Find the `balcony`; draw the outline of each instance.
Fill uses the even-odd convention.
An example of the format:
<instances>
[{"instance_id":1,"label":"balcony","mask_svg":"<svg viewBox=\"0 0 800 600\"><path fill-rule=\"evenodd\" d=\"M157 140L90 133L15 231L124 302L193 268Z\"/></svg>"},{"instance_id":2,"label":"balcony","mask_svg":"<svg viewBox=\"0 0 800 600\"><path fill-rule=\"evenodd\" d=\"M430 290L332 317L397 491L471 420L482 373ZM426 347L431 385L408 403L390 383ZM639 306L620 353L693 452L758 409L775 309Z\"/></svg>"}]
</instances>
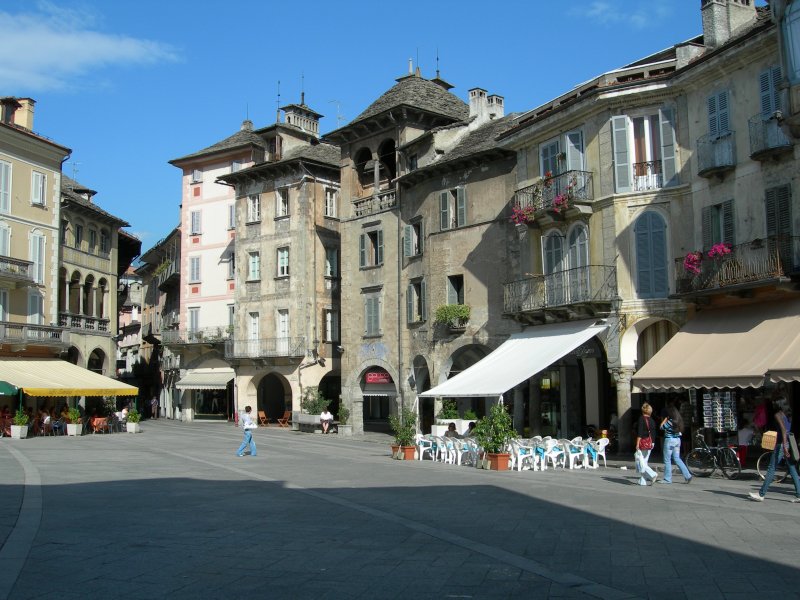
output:
<instances>
[{"instance_id":1,"label":"balcony","mask_svg":"<svg viewBox=\"0 0 800 600\"><path fill-rule=\"evenodd\" d=\"M397 203L395 190L389 190L380 192L376 195L365 198L352 199L354 216L359 217L383 211L395 207Z\"/></svg>"},{"instance_id":2,"label":"balcony","mask_svg":"<svg viewBox=\"0 0 800 600\"><path fill-rule=\"evenodd\" d=\"M69 343L69 332L60 327L28 324L26 323L16 323L4 321L0 321L0 343L16 345L35 345L61 347L66 347Z\"/></svg>"},{"instance_id":3,"label":"balcony","mask_svg":"<svg viewBox=\"0 0 800 600\"><path fill-rule=\"evenodd\" d=\"M0 280L4 283L12 283L16 288L27 287L36 285L32 275L32 262L5 256L0 256Z\"/></svg>"},{"instance_id":4,"label":"balcony","mask_svg":"<svg viewBox=\"0 0 800 600\"><path fill-rule=\"evenodd\" d=\"M663 186L663 181L662 160L633 163L633 190L637 192L661 189Z\"/></svg>"},{"instance_id":5,"label":"balcony","mask_svg":"<svg viewBox=\"0 0 800 600\"><path fill-rule=\"evenodd\" d=\"M157 286L160 290L164 291L173 285L178 285L180 281L180 266L179 261L175 260L162 263L156 269L155 273Z\"/></svg>"},{"instance_id":6,"label":"balcony","mask_svg":"<svg viewBox=\"0 0 800 600\"><path fill-rule=\"evenodd\" d=\"M67 313L59 313L59 326L69 329L76 332L93 332L106 335L110 335L109 327L110 319L105 319Z\"/></svg>"},{"instance_id":7,"label":"balcony","mask_svg":"<svg viewBox=\"0 0 800 600\"><path fill-rule=\"evenodd\" d=\"M567 210L581 206L589 206L593 200L593 183L592 172L572 170L546 178L535 184L518 190L515 195L516 206L521 209L532 207L534 211L534 219L540 219L548 212L557 214Z\"/></svg>"},{"instance_id":8,"label":"balcony","mask_svg":"<svg viewBox=\"0 0 800 600\"><path fill-rule=\"evenodd\" d=\"M698 175L702 177L710 177L714 175L721 175L730 170L735 169L736 163L735 132L728 132L722 135L713 137L708 134L698 139L697 145L698 167Z\"/></svg>"},{"instance_id":9,"label":"balcony","mask_svg":"<svg viewBox=\"0 0 800 600\"><path fill-rule=\"evenodd\" d=\"M556 272L548 275L539 275L509 283L504 285L504 314L518 317L525 314L532 316L536 313L543 313L549 310L557 311L561 309L573 316L593 316L598 312L605 312L609 310L611 300L617 296L616 267L601 265L589 265Z\"/></svg>"},{"instance_id":10,"label":"balcony","mask_svg":"<svg viewBox=\"0 0 800 600\"><path fill-rule=\"evenodd\" d=\"M800 237L790 236L774 236L762 239L758 239L739 245L730 247L730 253L709 259L707 250L703 252L703 258L699 265L699 273L690 272L684 266L684 258L676 258L676 296L697 296L708 295L722 291L745 290L786 280L800 271Z\"/></svg>"},{"instance_id":11,"label":"balcony","mask_svg":"<svg viewBox=\"0 0 800 600\"><path fill-rule=\"evenodd\" d=\"M753 116L749 121L750 149L750 156L753 160L762 161L792 152L793 143L784 133L776 116L766 119L760 113Z\"/></svg>"},{"instance_id":12,"label":"balcony","mask_svg":"<svg viewBox=\"0 0 800 600\"><path fill-rule=\"evenodd\" d=\"M221 343L232 338L232 328L227 325L222 326L216 326L186 330L166 330L162 329L161 335L163 344L168 345L210 344Z\"/></svg>"},{"instance_id":13,"label":"balcony","mask_svg":"<svg viewBox=\"0 0 800 600\"><path fill-rule=\"evenodd\" d=\"M225 344L225 358L264 358L287 357L304 357L306 352L305 337L282 337L278 338L245 339L227 340Z\"/></svg>"},{"instance_id":14,"label":"balcony","mask_svg":"<svg viewBox=\"0 0 800 600\"><path fill-rule=\"evenodd\" d=\"M179 324L179 310L167 310L162 312L161 319L161 328L165 330L170 329L176 328Z\"/></svg>"},{"instance_id":15,"label":"balcony","mask_svg":"<svg viewBox=\"0 0 800 600\"><path fill-rule=\"evenodd\" d=\"M62 260L66 263L102 272L109 273L113 271L110 261L110 253L98 249L94 252L86 252L66 245L62 243Z\"/></svg>"}]
</instances>

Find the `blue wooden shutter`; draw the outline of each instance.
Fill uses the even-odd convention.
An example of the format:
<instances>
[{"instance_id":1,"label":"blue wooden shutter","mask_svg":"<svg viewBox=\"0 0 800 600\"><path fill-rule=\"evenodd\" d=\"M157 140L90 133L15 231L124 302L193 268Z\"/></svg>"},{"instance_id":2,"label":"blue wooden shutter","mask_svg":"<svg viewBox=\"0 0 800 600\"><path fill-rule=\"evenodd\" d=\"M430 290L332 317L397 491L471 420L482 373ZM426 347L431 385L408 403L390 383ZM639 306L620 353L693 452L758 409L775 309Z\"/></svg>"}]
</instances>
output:
<instances>
[{"instance_id":1,"label":"blue wooden shutter","mask_svg":"<svg viewBox=\"0 0 800 600\"><path fill-rule=\"evenodd\" d=\"M678 184L678 179L675 140L674 114L672 109L668 108L664 108L659 111L660 126L663 186L665 187Z\"/></svg>"},{"instance_id":2,"label":"blue wooden shutter","mask_svg":"<svg viewBox=\"0 0 800 600\"><path fill-rule=\"evenodd\" d=\"M457 226L461 227L466 225L467 215L467 197L466 189L460 186L457 190Z\"/></svg>"},{"instance_id":3,"label":"blue wooden shutter","mask_svg":"<svg viewBox=\"0 0 800 600\"><path fill-rule=\"evenodd\" d=\"M762 118L767 119L772 118L776 111L780 110L779 86L782 78L781 66L774 66L763 71L759 75L759 90Z\"/></svg>"},{"instance_id":4,"label":"blue wooden shutter","mask_svg":"<svg viewBox=\"0 0 800 600\"><path fill-rule=\"evenodd\" d=\"M721 207L722 213L722 242L734 245L735 243L735 231L734 208L734 200L729 200L722 203Z\"/></svg>"},{"instance_id":5,"label":"blue wooden shutter","mask_svg":"<svg viewBox=\"0 0 800 600\"><path fill-rule=\"evenodd\" d=\"M403 256L408 257L413 256L413 227L410 225L404 225L403 250Z\"/></svg>"},{"instance_id":6,"label":"blue wooden shutter","mask_svg":"<svg viewBox=\"0 0 800 600\"><path fill-rule=\"evenodd\" d=\"M638 218L634 227L637 258L637 292L640 298L654 298L665 297L668 293L669 288L667 278L666 228L664 221L658 214L648 211Z\"/></svg>"},{"instance_id":7,"label":"blue wooden shutter","mask_svg":"<svg viewBox=\"0 0 800 600\"><path fill-rule=\"evenodd\" d=\"M446 230L450 228L450 213L449 196L449 192L442 192L440 195L440 230Z\"/></svg>"},{"instance_id":8,"label":"blue wooden shutter","mask_svg":"<svg viewBox=\"0 0 800 600\"><path fill-rule=\"evenodd\" d=\"M729 100L728 91L725 90L708 98L707 104L708 108L709 130L710 137L714 138L725 135L729 132Z\"/></svg>"},{"instance_id":9,"label":"blue wooden shutter","mask_svg":"<svg viewBox=\"0 0 800 600\"><path fill-rule=\"evenodd\" d=\"M614 164L615 185L616 193L631 192L631 167L630 156L628 146L629 125L627 116L613 116L611 121Z\"/></svg>"}]
</instances>

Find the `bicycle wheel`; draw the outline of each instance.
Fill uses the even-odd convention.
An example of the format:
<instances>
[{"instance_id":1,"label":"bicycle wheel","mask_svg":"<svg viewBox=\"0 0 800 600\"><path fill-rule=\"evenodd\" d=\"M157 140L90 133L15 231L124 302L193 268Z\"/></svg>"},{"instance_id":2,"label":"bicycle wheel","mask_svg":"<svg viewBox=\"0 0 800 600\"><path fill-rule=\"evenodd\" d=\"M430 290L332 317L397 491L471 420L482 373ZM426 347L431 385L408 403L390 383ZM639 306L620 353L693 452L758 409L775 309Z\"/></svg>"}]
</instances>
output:
<instances>
[{"instance_id":1,"label":"bicycle wheel","mask_svg":"<svg viewBox=\"0 0 800 600\"><path fill-rule=\"evenodd\" d=\"M720 466L725 477L729 479L737 479L741 473L741 464L735 451L731 447L720 448L719 458Z\"/></svg>"},{"instance_id":2,"label":"bicycle wheel","mask_svg":"<svg viewBox=\"0 0 800 600\"><path fill-rule=\"evenodd\" d=\"M716 467L716 465L713 457L709 451L704 449L694 449L687 457L686 464L692 474L701 477L710 477L713 473Z\"/></svg>"},{"instance_id":3,"label":"bicycle wheel","mask_svg":"<svg viewBox=\"0 0 800 600\"><path fill-rule=\"evenodd\" d=\"M771 451L766 451L759 458L756 465L758 474L761 480L764 480L773 452ZM782 461L777 467L775 473L774 482L781 483L788 475L788 468L786 462Z\"/></svg>"}]
</instances>

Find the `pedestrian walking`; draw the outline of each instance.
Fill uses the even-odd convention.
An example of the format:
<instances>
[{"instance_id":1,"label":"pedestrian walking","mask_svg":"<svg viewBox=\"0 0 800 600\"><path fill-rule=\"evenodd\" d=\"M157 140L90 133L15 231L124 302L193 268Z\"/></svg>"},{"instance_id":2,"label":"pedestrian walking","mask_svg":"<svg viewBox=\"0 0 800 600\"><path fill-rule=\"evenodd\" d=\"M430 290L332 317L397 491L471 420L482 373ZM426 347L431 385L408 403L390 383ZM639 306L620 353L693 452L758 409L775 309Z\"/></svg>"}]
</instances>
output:
<instances>
[{"instance_id":1,"label":"pedestrian walking","mask_svg":"<svg viewBox=\"0 0 800 600\"><path fill-rule=\"evenodd\" d=\"M154 396L151 400L151 419L158 419L159 413L159 402L158 397Z\"/></svg>"},{"instance_id":2,"label":"pedestrian walking","mask_svg":"<svg viewBox=\"0 0 800 600\"><path fill-rule=\"evenodd\" d=\"M251 406L248 405L240 418L240 426L242 427L244 434L243 440L236 454L240 457L244 456L244 452L248 445L250 446L250 456L257 456L257 448L252 436L252 429L258 428L251 414Z\"/></svg>"},{"instance_id":3,"label":"pedestrian walking","mask_svg":"<svg viewBox=\"0 0 800 600\"><path fill-rule=\"evenodd\" d=\"M683 426L683 421L679 409L674 405L667 406L667 415L662 422L660 426L665 435L663 447L664 476L658 483L672 484L672 460L678 466L687 484L690 483L693 477L687 468L680 455Z\"/></svg>"},{"instance_id":4,"label":"pedestrian walking","mask_svg":"<svg viewBox=\"0 0 800 600\"><path fill-rule=\"evenodd\" d=\"M772 405L773 414L778 426L778 436L762 486L758 492L750 492L749 497L755 501L763 501L766 494L774 478L776 469L782 460L786 460L795 488L795 495L791 502L800 502L800 480L796 466L796 460L791 456L789 446L789 438L791 426L791 422L788 415L789 411L788 403L784 397L779 397Z\"/></svg>"},{"instance_id":5,"label":"pedestrian walking","mask_svg":"<svg viewBox=\"0 0 800 600\"><path fill-rule=\"evenodd\" d=\"M640 474L639 485L643 486L647 485L647 476L653 484L657 479L657 473L647 463L654 445L656 427L652 418L652 406L645 402L641 408L642 414L637 422L636 435L636 445L635 458L637 470Z\"/></svg>"}]
</instances>

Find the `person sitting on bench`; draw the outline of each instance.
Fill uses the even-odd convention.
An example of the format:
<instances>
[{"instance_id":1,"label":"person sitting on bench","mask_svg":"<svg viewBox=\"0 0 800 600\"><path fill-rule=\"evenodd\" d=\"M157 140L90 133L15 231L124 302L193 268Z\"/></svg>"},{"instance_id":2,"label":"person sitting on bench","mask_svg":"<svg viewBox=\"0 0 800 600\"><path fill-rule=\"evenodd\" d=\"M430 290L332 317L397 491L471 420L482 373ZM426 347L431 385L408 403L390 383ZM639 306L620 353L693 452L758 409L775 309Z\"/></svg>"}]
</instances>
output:
<instances>
[{"instance_id":1,"label":"person sitting on bench","mask_svg":"<svg viewBox=\"0 0 800 600\"><path fill-rule=\"evenodd\" d=\"M333 422L333 416L327 408L321 413L320 417L320 421L322 428L324 434L328 434L330 426Z\"/></svg>"}]
</instances>

